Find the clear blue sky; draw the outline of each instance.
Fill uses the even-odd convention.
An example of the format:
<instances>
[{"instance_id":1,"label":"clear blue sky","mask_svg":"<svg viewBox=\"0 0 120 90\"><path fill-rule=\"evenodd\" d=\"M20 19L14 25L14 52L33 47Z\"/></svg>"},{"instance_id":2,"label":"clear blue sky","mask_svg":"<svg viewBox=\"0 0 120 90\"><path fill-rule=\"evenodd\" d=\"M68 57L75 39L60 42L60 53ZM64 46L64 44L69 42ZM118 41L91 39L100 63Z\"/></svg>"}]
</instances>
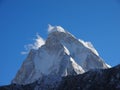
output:
<instances>
[{"instance_id":1,"label":"clear blue sky","mask_svg":"<svg viewBox=\"0 0 120 90\"><path fill-rule=\"evenodd\" d=\"M20 67L22 63L26 56L19 53L24 50L24 45L31 43L32 43L36 33L37 31L45 40L47 36L47 26L48 24L55 25L59 25L66 29L73 34L78 38L80 38L86 41L91 41L96 49L97 49L101 57L109 64L113 66L114 66L120 63L120 0L0 0L0 53L0 85L3 85L11 83L10 82L13 78Z\"/></svg>"}]
</instances>

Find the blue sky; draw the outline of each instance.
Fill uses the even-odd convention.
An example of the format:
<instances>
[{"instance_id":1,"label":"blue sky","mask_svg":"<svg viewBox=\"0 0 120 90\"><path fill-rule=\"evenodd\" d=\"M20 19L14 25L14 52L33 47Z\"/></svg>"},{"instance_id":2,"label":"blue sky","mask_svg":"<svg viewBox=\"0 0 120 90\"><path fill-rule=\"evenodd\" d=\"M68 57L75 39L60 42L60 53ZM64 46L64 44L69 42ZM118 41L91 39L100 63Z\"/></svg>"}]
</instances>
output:
<instances>
[{"instance_id":1,"label":"blue sky","mask_svg":"<svg viewBox=\"0 0 120 90\"><path fill-rule=\"evenodd\" d=\"M10 82L13 78L20 67L22 63L26 56L27 55L21 55L21 52L25 50L23 45L26 45L30 43L33 43L33 38L35 38L35 35L38 31L39 35L45 39L46 39L47 35L47 26L48 24L55 25L59 25L66 29L68 31L73 34L78 38L80 38L86 41L91 41L95 48L96 48L100 55L105 61L106 62L112 66L114 66L120 63L120 31L120 0L0 0L0 53L0 85L3 85L11 83Z\"/></svg>"}]
</instances>

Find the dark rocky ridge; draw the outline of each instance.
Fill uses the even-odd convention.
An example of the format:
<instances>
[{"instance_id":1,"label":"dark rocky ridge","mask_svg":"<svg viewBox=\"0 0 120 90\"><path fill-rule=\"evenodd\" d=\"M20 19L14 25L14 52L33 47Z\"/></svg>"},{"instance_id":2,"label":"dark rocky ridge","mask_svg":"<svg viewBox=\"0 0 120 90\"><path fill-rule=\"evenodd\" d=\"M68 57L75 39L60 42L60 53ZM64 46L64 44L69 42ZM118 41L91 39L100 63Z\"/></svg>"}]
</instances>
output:
<instances>
[{"instance_id":1,"label":"dark rocky ridge","mask_svg":"<svg viewBox=\"0 0 120 90\"><path fill-rule=\"evenodd\" d=\"M93 70L89 71L81 75L74 76L70 76L66 77L62 80L61 84L58 89L59 90L120 90L120 65L117 66L109 69Z\"/></svg>"},{"instance_id":2,"label":"dark rocky ridge","mask_svg":"<svg viewBox=\"0 0 120 90\"><path fill-rule=\"evenodd\" d=\"M112 68L106 69L91 70L83 74L72 76L63 77L61 81L60 81L60 84L56 84L59 83L59 82L55 82L53 80L52 84L54 82L54 86L50 85L42 85L38 82L42 82L39 80L31 84L25 85L19 85L13 84L5 86L1 86L0 89L1 90L120 90L120 65L118 65ZM48 77L43 78L45 79ZM45 81L43 80L42 80L43 82Z\"/></svg>"}]
</instances>

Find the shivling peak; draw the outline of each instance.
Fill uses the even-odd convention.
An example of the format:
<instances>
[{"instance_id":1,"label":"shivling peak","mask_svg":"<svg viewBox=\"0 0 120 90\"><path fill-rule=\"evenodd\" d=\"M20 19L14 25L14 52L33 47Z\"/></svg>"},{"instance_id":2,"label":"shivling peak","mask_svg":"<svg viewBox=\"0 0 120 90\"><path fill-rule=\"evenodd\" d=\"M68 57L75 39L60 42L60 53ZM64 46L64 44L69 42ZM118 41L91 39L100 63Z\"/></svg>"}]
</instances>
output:
<instances>
[{"instance_id":1,"label":"shivling peak","mask_svg":"<svg viewBox=\"0 0 120 90\"><path fill-rule=\"evenodd\" d=\"M57 77L55 76L59 77L55 80L57 80L65 76L72 75L76 75L81 74L88 71L92 69L105 69L109 68L108 66L99 55L91 43L85 42L82 40L80 40L75 37L70 33L69 32L64 30L61 26L53 26L49 25L48 30L49 33L48 37L43 45L36 50L31 50L26 58L17 74L13 80L12 83L21 84L29 84L35 82L36 80L40 80L44 79L45 76L52 78Z\"/></svg>"}]
</instances>

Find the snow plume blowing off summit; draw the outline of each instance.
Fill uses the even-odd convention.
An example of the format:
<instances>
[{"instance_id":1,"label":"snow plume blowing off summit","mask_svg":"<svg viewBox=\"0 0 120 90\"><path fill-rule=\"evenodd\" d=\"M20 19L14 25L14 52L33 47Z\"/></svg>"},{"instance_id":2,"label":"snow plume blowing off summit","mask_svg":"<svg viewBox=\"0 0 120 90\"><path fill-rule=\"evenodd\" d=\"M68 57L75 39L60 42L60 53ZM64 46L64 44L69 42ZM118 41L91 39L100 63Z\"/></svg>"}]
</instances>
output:
<instances>
[{"instance_id":1,"label":"snow plume blowing off summit","mask_svg":"<svg viewBox=\"0 0 120 90\"><path fill-rule=\"evenodd\" d=\"M27 84L35 82L36 80L40 80L40 81L44 79L44 77L48 77L52 78L50 80L54 81L58 80L59 81L61 77L67 76L70 75L74 75L81 74L92 69L105 69L110 67L102 60L98 53L90 42L84 42L83 40L79 39L78 39L70 33L63 29L62 27L58 26L53 26L49 25L48 32L48 36L46 40L44 42L38 35L38 38L34 44L32 44L32 47L27 57L23 63L20 69L13 80L12 79L12 83L21 84ZM45 83L48 83L48 79ZM54 78L56 80L52 80ZM42 41L42 43L40 42ZM49 84L51 84L50 82Z\"/></svg>"},{"instance_id":2,"label":"snow plume blowing off summit","mask_svg":"<svg viewBox=\"0 0 120 90\"><path fill-rule=\"evenodd\" d=\"M41 46L45 44L45 42L43 38L41 37L40 36L37 32L36 35L37 38L33 40L36 41L32 44L29 44L24 46L25 50L26 51L22 51L21 54L24 54L22 55L27 54L28 54L31 49L35 49L36 50L41 47Z\"/></svg>"}]
</instances>

